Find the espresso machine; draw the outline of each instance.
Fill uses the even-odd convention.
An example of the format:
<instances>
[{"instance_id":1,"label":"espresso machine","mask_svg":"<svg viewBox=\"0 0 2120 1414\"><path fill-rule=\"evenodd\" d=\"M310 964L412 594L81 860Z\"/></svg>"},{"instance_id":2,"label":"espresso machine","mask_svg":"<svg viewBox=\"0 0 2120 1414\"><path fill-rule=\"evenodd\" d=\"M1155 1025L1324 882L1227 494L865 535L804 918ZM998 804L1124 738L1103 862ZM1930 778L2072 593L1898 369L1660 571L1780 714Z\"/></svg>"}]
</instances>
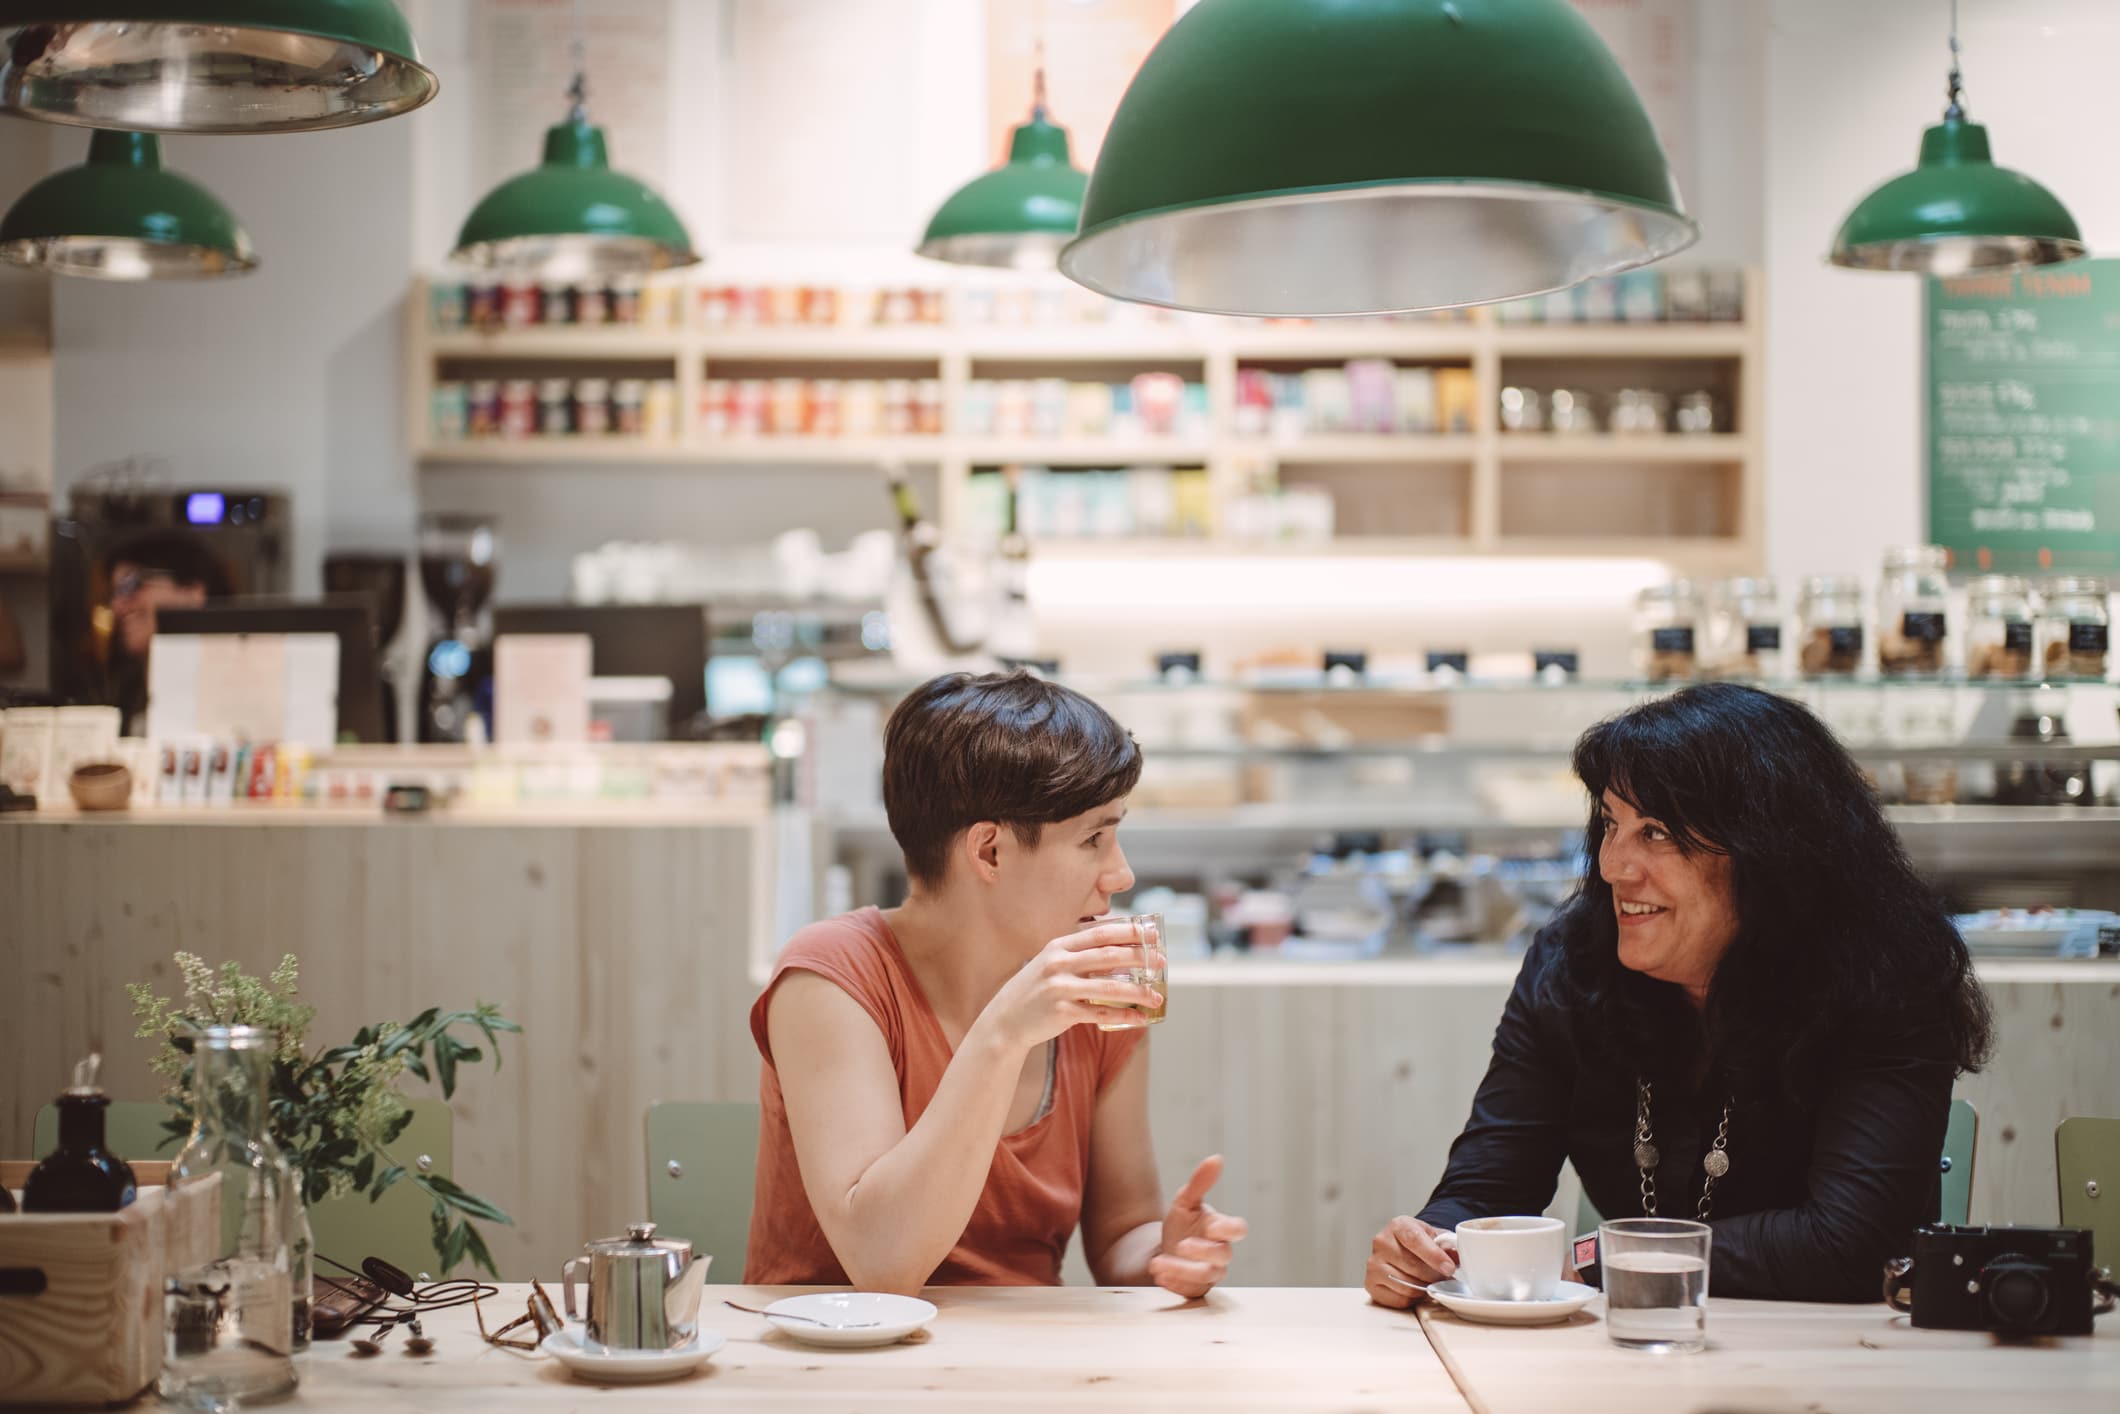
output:
<instances>
[{"instance_id":1,"label":"espresso machine","mask_svg":"<svg viewBox=\"0 0 2120 1414\"><path fill-rule=\"evenodd\" d=\"M329 596L359 594L367 598L375 631L373 649L383 698L383 738L392 742L401 741L397 684L399 679L390 652L403 623L408 583L407 563L403 555L384 552L341 552L326 555L322 568L323 587Z\"/></svg>"},{"instance_id":2,"label":"espresso machine","mask_svg":"<svg viewBox=\"0 0 2120 1414\"><path fill-rule=\"evenodd\" d=\"M421 518L419 545L420 582L426 597L430 638L424 662L416 737L422 742L462 742L475 729L480 739L490 739L493 664L491 623L486 613L497 575L498 538L496 521L486 516L432 512ZM470 727L474 717L481 719L479 729Z\"/></svg>"}]
</instances>

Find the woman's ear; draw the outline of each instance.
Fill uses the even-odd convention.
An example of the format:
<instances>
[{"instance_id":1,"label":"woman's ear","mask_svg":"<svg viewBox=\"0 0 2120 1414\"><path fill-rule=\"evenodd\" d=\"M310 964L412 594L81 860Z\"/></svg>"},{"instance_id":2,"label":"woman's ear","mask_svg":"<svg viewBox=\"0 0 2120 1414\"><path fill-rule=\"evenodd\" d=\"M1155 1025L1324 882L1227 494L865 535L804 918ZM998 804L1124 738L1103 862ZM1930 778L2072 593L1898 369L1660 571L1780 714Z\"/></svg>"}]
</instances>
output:
<instances>
[{"instance_id":1,"label":"woman's ear","mask_svg":"<svg viewBox=\"0 0 2120 1414\"><path fill-rule=\"evenodd\" d=\"M983 821L972 824L963 835L963 855L973 877L983 883L992 883L998 880L1001 827L995 822Z\"/></svg>"}]
</instances>

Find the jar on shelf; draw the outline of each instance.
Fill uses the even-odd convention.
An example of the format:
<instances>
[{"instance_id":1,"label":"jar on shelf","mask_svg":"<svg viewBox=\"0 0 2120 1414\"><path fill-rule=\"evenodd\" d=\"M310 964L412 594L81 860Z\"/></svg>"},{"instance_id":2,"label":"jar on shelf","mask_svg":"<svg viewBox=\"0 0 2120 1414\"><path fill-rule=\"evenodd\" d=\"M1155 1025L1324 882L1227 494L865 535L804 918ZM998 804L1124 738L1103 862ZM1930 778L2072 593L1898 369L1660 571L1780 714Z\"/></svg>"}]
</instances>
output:
<instances>
[{"instance_id":1,"label":"jar on shelf","mask_svg":"<svg viewBox=\"0 0 2120 1414\"><path fill-rule=\"evenodd\" d=\"M1895 547L1886 551L1878 594L1878 653L1880 673L1887 677L1940 677L1946 668L1949 607L1948 551L1942 546Z\"/></svg>"},{"instance_id":2,"label":"jar on shelf","mask_svg":"<svg viewBox=\"0 0 2120 1414\"><path fill-rule=\"evenodd\" d=\"M1691 435L1710 434L1720 430L1716 404L1713 394L1705 390L1690 390L1679 394L1674 422L1677 432Z\"/></svg>"},{"instance_id":3,"label":"jar on shelf","mask_svg":"<svg viewBox=\"0 0 2120 1414\"><path fill-rule=\"evenodd\" d=\"M2110 630L2109 582L2097 577L2077 576L2054 579L2048 583L2042 620L2040 659L2047 677L2105 679L2109 668Z\"/></svg>"},{"instance_id":4,"label":"jar on shelf","mask_svg":"<svg viewBox=\"0 0 2120 1414\"><path fill-rule=\"evenodd\" d=\"M1803 675L1811 677L1854 676L1862 665L1864 646L1864 610L1862 582L1854 577L1819 576L1806 579L1799 600L1797 622L1799 666Z\"/></svg>"},{"instance_id":5,"label":"jar on shelf","mask_svg":"<svg viewBox=\"0 0 2120 1414\"><path fill-rule=\"evenodd\" d=\"M1725 677L1778 680L1787 676L1783 641L1784 627L1777 586L1773 578L1741 577L1723 581L1715 588L1707 660L1715 672Z\"/></svg>"},{"instance_id":6,"label":"jar on shelf","mask_svg":"<svg viewBox=\"0 0 2120 1414\"><path fill-rule=\"evenodd\" d=\"M1656 682L1688 679L1696 675L1698 664L1697 640L1701 610L1696 592L1690 581L1679 580L1644 588L1637 596L1635 626L1637 664L1645 680Z\"/></svg>"},{"instance_id":7,"label":"jar on shelf","mask_svg":"<svg viewBox=\"0 0 2120 1414\"><path fill-rule=\"evenodd\" d=\"M1543 398L1538 390L1519 386L1509 386L1502 389L1500 395L1500 421L1503 430L1514 432L1544 430Z\"/></svg>"},{"instance_id":8,"label":"jar on shelf","mask_svg":"<svg viewBox=\"0 0 2120 1414\"><path fill-rule=\"evenodd\" d=\"M1555 433L1592 433L1599 431L1591 395L1586 390L1561 388L1550 392L1548 426Z\"/></svg>"},{"instance_id":9,"label":"jar on shelf","mask_svg":"<svg viewBox=\"0 0 2120 1414\"><path fill-rule=\"evenodd\" d=\"M2031 674L2035 660L2035 609L2031 588L2023 578L2004 575L1988 575L1973 579L1967 586L1966 673L1969 678L2021 679Z\"/></svg>"},{"instance_id":10,"label":"jar on shelf","mask_svg":"<svg viewBox=\"0 0 2120 1414\"><path fill-rule=\"evenodd\" d=\"M1660 434L1666 432L1669 416L1669 401L1665 394L1655 389L1639 388L1622 388L1615 393L1609 420L1609 430L1616 434Z\"/></svg>"}]
</instances>

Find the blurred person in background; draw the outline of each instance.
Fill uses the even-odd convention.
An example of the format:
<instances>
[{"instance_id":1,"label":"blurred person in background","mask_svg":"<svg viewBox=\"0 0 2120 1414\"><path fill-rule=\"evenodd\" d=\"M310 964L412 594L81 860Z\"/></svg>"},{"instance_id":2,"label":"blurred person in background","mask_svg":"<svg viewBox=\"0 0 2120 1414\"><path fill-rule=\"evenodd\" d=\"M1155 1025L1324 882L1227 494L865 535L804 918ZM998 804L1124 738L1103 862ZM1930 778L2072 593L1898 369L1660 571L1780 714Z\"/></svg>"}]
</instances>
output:
<instances>
[{"instance_id":1,"label":"blurred person in background","mask_svg":"<svg viewBox=\"0 0 2120 1414\"><path fill-rule=\"evenodd\" d=\"M107 556L110 590L109 700L124 713L124 730L129 736L142 734L147 705L148 663L158 612L166 608L196 608L231 594L231 580L227 568L197 534L181 529L159 529L138 534L115 544Z\"/></svg>"}]
</instances>

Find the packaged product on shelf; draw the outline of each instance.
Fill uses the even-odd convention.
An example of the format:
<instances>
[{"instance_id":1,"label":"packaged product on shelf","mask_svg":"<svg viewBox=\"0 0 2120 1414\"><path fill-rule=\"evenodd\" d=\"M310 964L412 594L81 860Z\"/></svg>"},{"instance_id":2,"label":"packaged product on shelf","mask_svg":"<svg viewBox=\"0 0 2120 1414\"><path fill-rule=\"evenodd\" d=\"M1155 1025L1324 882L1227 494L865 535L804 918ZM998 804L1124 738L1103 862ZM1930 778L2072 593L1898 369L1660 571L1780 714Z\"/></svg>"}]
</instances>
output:
<instances>
[{"instance_id":1,"label":"packaged product on shelf","mask_svg":"<svg viewBox=\"0 0 2120 1414\"><path fill-rule=\"evenodd\" d=\"M1056 439L1065 434L1069 395L1066 380L1055 377L1033 379L1032 390L1031 430L1033 436L1042 439Z\"/></svg>"},{"instance_id":2,"label":"packaged product on shelf","mask_svg":"<svg viewBox=\"0 0 2120 1414\"><path fill-rule=\"evenodd\" d=\"M579 285L574 292L574 319L577 324L585 326L602 326L612 322L612 305L609 289L599 282L591 281Z\"/></svg>"},{"instance_id":3,"label":"packaged product on shelf","mask_svg":"<svg viewBox=\"0 0 2120 1414\"><path fill-rule=\"evenodd\" d=\"M1890 548L1885 553L1878 597L1878 669L1884 676L1934 676L1943 673L1946 663L1948 632L1949 588L1947 577L1948 551L1940 545Z\"/></svg>"},{"instance_id":4,"label":"packaged product on shelf","mask_svg":"<svg viewBox=\"0 0 2120 1414\"><path fill-rule=\"evenodd\" d=\"M1475 431L1478 395L1476 381L1471 368L1462 366L1437 367L1433 373L1437 427L1445 433L1463 434Z\"/></svg>"},{"instance_id":5,"label":"packaged product on shelf","mask_svg":"<svg viewBox=\"0 0 2120 1414\"><path fill-rule=\"evenodd\" d=\"M997 303L994 289L984 286L972 286L959 289L957 306L959 322L974 325L992 325L995 321Z\"/></svg>"},{"instance_id":6,"label":"packaged product on shelf","mask_svg":"<svg viewBox=\"0 0 2120 1414\"><path fill-rule=\"evenodd\" d=\"M880 384L874 379L847 380L842 386L841 424L843 436L864 438L879 435L883 426L882 394Z\"/></svg>"},{"instance_id":7,"label":"packaged product on shelf","mask_svg":"<svg viewBox=\"0 0 2120 1414\"><path fill-rule=\"evenodd\" d=\"M1734 267L1723 267L1710 270L1707 276L1707 319L1717 322L1740 322L1744 314L1744 283L1742 270Z\"/></svg>"},{"instance_id":8,"label":"packaged product on shelf","mask_svg":"<svg viewBox=\"0 0 2120 1414\"><path fill-rule=\"evenodd\" d=\"M1663 271L1646 267L1626 272L1617 277L1618 291L1618 315L1621 321L1629 323L1649 323L1661 321L1665 316Z\"/></svg>"},{"instance_id":9,"label":"packaged product on shelf","mask_svg":"<svg viewBox=\"0 0 2120 1414\"><path fill-rule=\"evenodd\" d=\"M1271 438L1278 441L1296 440L1304 436L1311 428L1311 418L1306 402L1306 390L1301 375L1267 374L1272 393L1273 403L1268 422L1268 431Z\"/></svg>"},{"instance_id":10,"label":"packaged product on shelf","mask_svg":"<svg viewBox=\"0 0 2120 1414\"><path fill-rule=\"evenodd\" d=\"M1689 581L1679 580L1643 588L1637 596L1635 621L1637 666L1643 678L1653 682L1692 678L1697 673L1700 608L1695 589Z\"/></svg>"},{"instance_id":11,"label":"packaged product on shelf","mask_svg":"<svg viewBox=\"0 0 2120 1414\"><path fill-rule=\"evenodd\" d=\"M698 417L701 435L711 439L729 436L732 428L734 385L730 380L711 378L703 381L699 398Z\"/></svg>"},{"instance_id":12,"label":"packaged product on shelf","mask_svg":"<svg viewBox=\"0 0 2120 1414\"><path fill-rule=\"evenodd\" d=\"M525 279L511 279L503 285L501 295L501 322L508 328L524 328L536 323L539 315L540 296L538 286Z\"/></svg>"},{"instance_id":13,"label":"packaged product on shelf","mask_svg":"<svg viewBox=\"0 0 2120 1414\"><path fill-rule=\"evenodd\" d=\"M561 326L574 324L576 315L574 286L563 280L547 280L540 286L539 323L550 326Z\"/></svg>"},{"instance_id":14,"label":"packaged product on shelf","mask_svg":"<svg viewBox=\"0 0 2120 1414\"><path fill-rule=\"evenodd\" d=\"M1183 406L1184 381L1178 374L1166 372L1145 372L1135 376L1131 383L1136 412L1140 419L1142 435L1153 437L1170 436L1176 434L1178 418Z\"/></svg>"},{"instance_id":15,"label":"packaged product on shelf","mask_svg":"<svg viewBox=\"0 0 2120 1414\"><path fill-rule=\"evenodd\" d=\"M811 435L833 437L842 435L843 383L836 379L815 379L809 383L805 425L805 430Z\"/></svg>"},{"instance_id":16,"label":"packaged product on shelf","mask_svg":"<svg viewBox=\"0 0 2120 1414\"><path fill-rule=\"evenodd\" d=\"M1179 437L1190 440L1204 440L1210 435L1214 421L1206 384L1188 381L1184 386L1184 393L1176 430Z\"/></svg>"},{"instance_id":17,"label":"packaged product on shelf","mask_svg":"<svg viewBox=\"0 0 2120 1414\"><path fill-rule=\"evenodd\" d=\"M1098 470L1082 473L1086 494L1088 535L1105 538L1128 537L1137 533L1129 473L1122 470Z\"/></svg>"},{"instance_id":18,"label":"packaged product on shelf","mask_svg":"<svg viewBox=\"0 0 2120 1414\"><path fill-rule=\"evenodd\" d=\"M1605 324L1617 322L1619 310L1618 291L1615 281L1609 277L1598 277L1584 282L1580 287L1580 302L1577 317L1584 322Z\"/></svg>"},{"instance_id":19,"label":"packaged product on shelf","mask_svg":"<svg viewBox=\"0 0 2120 1414\"><path fill-rule=\"evenodd\" d=\"M1700 322L1708 319L1709 301L1707 274L1698 268L1670 270L1664 273L1665 314L1668 320L1676 322Z\"/></svg>"},{"instance_id":20,"label":"packaged product on shelf","mask_svg":"<svg viewBox=\"0 0 2120 1414\"><path fill-rule=\"evenodd\" d=\"M941 288L924 287L914 291L915 322L926 325L940 325L946 322L947 313L945 292Z\"/></svg>"},{"instance_id":21,"label":"packaged product on shelf","mask_svg":"<svg viewBox=\"0 0 2120 1414\"><path fill-rule=\"evenodd\" d=\"M1273 402L1272 386L1269 375L1259 369L1241 368L1236 372L1235 405L1232 411L1232 427L1235 434L1242 437L1262 437L1267 434Z\"/></svg>"},{"instance_id":22,"label":"packaged product on shelf","mask_svg":"<svg viewBox=\"0 0 2120 1414\"><path fill-rule=\"evenodd\" d=\"M1174 530L1179 536L1207 537L1214 533L1213 497L1207 471L1203 468L1186 468L1175 471L1172 478L1175 510Z\"/></svg>"},{"instance_id":23,"label":"packaged product on shelf","mask_svg":"<svg viewBox=\"0 0 2120 1414\"><path fill-rule=\"evenodd\" d=\"M466 286L460 282L448 281L435 283L429 287L430 326L439 331L456 331L465 327L470 316Z\"/></svg>"},{"instance_id":24,"label":"packaged product on shelf","mask_svg":"<svg viewBox=\"0 0 2120 1414\"><path fill-rule=\"evenodd\" d=\"M611 323L623 325L637 325L641 320L642 286L638 276L620 276L611 283L609 295L609 318Z\"/></svg>"},{"instance_id":25,"label":"packaged product on shelf","mask_svg":"<svg viewBox=\"0 0 2120 1414\"><path fill-rule=\"evenodd\" d=\"M669 279L649 280L640 287L637 319L645 327L661 330L681 324L683 316L683 299L686 287Z\"/></svg>"},{"instance_id":26,"label":"packaged product on shelf","mask_svg":"<svg viewBox=\"0 0 2120 1414\"><path fill-rule=\"evenodd\" d=\"M610 385L608 380L600 378L583 378L575 384L575 425L578 432L586 437L606 434L611 430Z\"/></svg>"},{"instance_id":27,"label":"packaged product on shelf","mask_svg":"<svg viewBox=\"0 0 2120 1414\"><path fill-rule=\"evenodd\" d=\"M1004 476L996 471L976 471L968 477L965 484L964 504L968 534L975 543L988 546L999 540L1007 529L1008 499L1009 492Z\"/></svg>"},{"instance_id":28,"label":"packaged product on shelf","mask_svg":"<svg viewBox=\"0 0 2120 1414\"><path fill-rule=\"evenodd\" d=\"M819 325L836 325L840 318L841 299L839 289L829 286L811 287L807 293L805 316L807 322Z\"/></svg>"},{"instance_id":29,"label":"packaged product on shelf","mask_svg":"<svg viewBox=\"0 0 2120 1414\"><path fill-rule=\"evenodd\" d=\"M2003 574L1976 577L1967 584L1967 604L1965 669L1967 677L2018 679L2030 676L2035 660L2036 617L2030 587L2024 579Z\"/></svg>"},{"instance_id":30,"label":"packaged product on shelf","mask_svg":"<svg viewBox=\"0 0 2120 1414\"><path fill-rule=\"evenodd\" d=\"M1082 471L1055 471L1048 474L1045 481L1049 534L1056 539L1080 539L1090 534L1090 476Z\"/></svg>"},{"instance_id":31,"label":"packaged product on shelf","mask_svg":"<svg viewBox=\"0 0 2120 1414\"><path fill-rule=\"evenodd\" d=\"M1167 538L1178 533L1180 520L1177 502L1177 481L1172 469L1164 467L1141 467L1133 470L1129 478L1128 488L1132 504L1132 520L1138 534L1144 537Z\"/></svg>"},{"instance_id":32,"label":"packaged product on shelf","mask_svg":"<svg viewBox=\"0 0 2120 1414\"><path fill-rule=\"evenodd\" d=\"M781 285L766 287L761 323L778 326L791 325L803 322L803 292L800 287Z\"/></svg>"},{"instance_id":33,"label":"packaged product on shelf","mask_svg":"<svg viewBox=\"0 0 2120 1414\"><path fill-rule=\"evenodd\" d=\"M1112 389L1108 384L1093 382L1080 382L1069 385L1067 393L1067 412L1065 434L1070 437L1099 438L1107 436L1110 428L1112 405Z\"/></svg>"},{"instance_id":34,"label":"packaged product on shelf","mask_svg":"<svg viewBox=\"0 0 2120 1414\"><path fill-rule=\"evenodd\" d=\"M771 436L800 435L804 430L804 410L806 398L805 380L793 377L781 377L771 380L769 400L764 429L765 434Z\"/></svg>"},{"instance_id":35,"label":"packaged product on shelf","mask_svg":"<svg viewBox=\"0 0 2120 1414\"><path fill-rule=\"evenodd\" d=\"M468 385L468 425L470 434L475 437L494 436L500 431L501 399L500 384L496 379L472 380Z\"/></svg>"},{"instance_id":36,"label":"packaged product on shelf","mask_svg":"<svg viewBox=\"0 0 2120 1414\"><path fill-rule=\"evenodd\" d=\"M1145 434L1145 425L1141 417L1134 387L1130 384L1111 385L1111 410L1108 426L1108 436L1115 441L1137 440Z\"/></svg>"},{"instance_id":37,"label":"packaged product on shelf","mask_svg":"<svg viewBox=\"0 0 2120 1414\"><path fill-rule=\"evenodd\" d=\"M753 438L765 435L771 398L771 384L765 379L741 379L734 383L731 408L731 434L741 438Z\"/></svg>"},{"instance_id":38,"label":"packaged product on shelf","mask_svg":"<svg viewBox=\"0 0 2120 1414\"><path fill-rule=\"evenodd\" d=\"M1806 676L1837 677L1851 676L1860 670L1864 653L1863 592L1861 581L1852 577L1818 576L1806 579L1798 606L1800 668Z\"/></svg>"},{"instance_id":39,"label":"packaged product on shelf","mask_svg":"<svg viewBox=\"0 0 2120 1414\"><path fill-rule=\"evenodd\" d=\"M444 381L435 384L431 398L431 425L433 438L438 441L455 441L466 437L469 427L467 386L462 381Z\"/></svg>"},{"instance_id":40,"label":"packaged product on shelf","mask_svg":"<svg viewBox=\"0 0 2120 1414\"><path fill-rule=\"evenodd\" d=\"M482 279L466 285L466 321L472 327L482 329L497 327L501 322L501 299L499 285L490 279Z\"/></svg>"},{"instance_id":41,"label":"packaged product on shelf","mask_svg":"<svg viewBox=\"0 0 2120 1414\"><path fill-rule=\"evenodd\" d=\"M1355 359L1344 365L1348 394L1348 431L1369 434L1389 434L1395 430L1396 368L1388 359Z\"/></svg>"},{"instance_id":42,"label":"packaged product on shelf","mask_svg":"<svg viewBox=\"0 0 2120 1414\"><path fill-rule=\"evenodd\" d=\"M914 381L906 379L889 379L882 383L882 421L884 434L894 438L913 434L916 425L915 388Z\"/></svg>"},{"instance_id":43,"label":"packaged product on shelf","mask_svg":"<svg viewBox=\"0 0 2120 1414\"><path fill-rule=\"evenodd\" d=\"M701 286L696 293L697 326L706 329L724 328L734 322L734 290L724 286Z\"/></svg>"},{"instance_id":44,"label":"packaged product on shelf","mask_svg":"<svg viewBox=\"0 0 2120 1414\"><path fill-rule=\"evenodd\" d=\"M615 381L612 386L612 416L613 430L620 435L634 437L642 436L645 424L646 380L628 378Z\"/></svg>"},{"instance_id":45,"label":"packaged product on shelf","mask_svg":"<svg viewBox=\"0 0 2120 1414\"><path fill-rule=\"evenodd\" d=\"M2100 680L2107 676L2110 664L2110 617L2109 586L2105 579L2088 576L2067 576L2050 581L2046 589L2040 662L2048 676Z\"/></svg>"},{"instance_id":46,"label":"packaged product on shelf","mask_svg":"<svg viewBox=\"0 0 2120 1414\"><path fill-rule=\"evenodd\" d=\"M512 439L527 438L535 433L537 426L537 385L533 379L510 379L503 382L501 388L500 429L502 436Z\"/></svg>"},{"instance_id":47,"label":"packaged product on shelf","mask_svg":"<svg viewBox=\"0 0 2120 1414\"><path fill-rule=\"evenodd\" d=\"M671 379L647 380L643 419L643 433L648 439L667 442L675 440L677 433L678 392L676 380Z\"/></svg>"},{"instance_id":48,"label":"packaged product on shelf","mask_svg":"<svg viewBox=\"0 0 2120 1414\"><path fill-rule=\"evenodd\" d=\"M1300 375L1302 399L1308 432L1333 435L1348 432L1352 413L1352 406L1348 372L1344 367L1308 369Z\"/></svg>"},{"instance_id":49,"label":"packaged product on shelf","mask_svg":"<svg viewBox=\"0 0 2120 1414\"><path fill-rule=\"evenodd\" d=\"M1403 433L1427 435L1436 431L1438 423L1434 371L1427 366L1399 367L1394 376L1394 399L1396 410L1396 430Z\"/></svg>"},{"instance_id":50,"label":"packaged product on shelf","mask_svg":"<svg viewBox=\"0 0 2120 1414\"><path fill-rule=\"evenodd\" d=\"M540 381L538 387L538 430L542 436L561 436L573 433L573 386L567 378L549 378Z\"/></svg>"}]
</instances>

